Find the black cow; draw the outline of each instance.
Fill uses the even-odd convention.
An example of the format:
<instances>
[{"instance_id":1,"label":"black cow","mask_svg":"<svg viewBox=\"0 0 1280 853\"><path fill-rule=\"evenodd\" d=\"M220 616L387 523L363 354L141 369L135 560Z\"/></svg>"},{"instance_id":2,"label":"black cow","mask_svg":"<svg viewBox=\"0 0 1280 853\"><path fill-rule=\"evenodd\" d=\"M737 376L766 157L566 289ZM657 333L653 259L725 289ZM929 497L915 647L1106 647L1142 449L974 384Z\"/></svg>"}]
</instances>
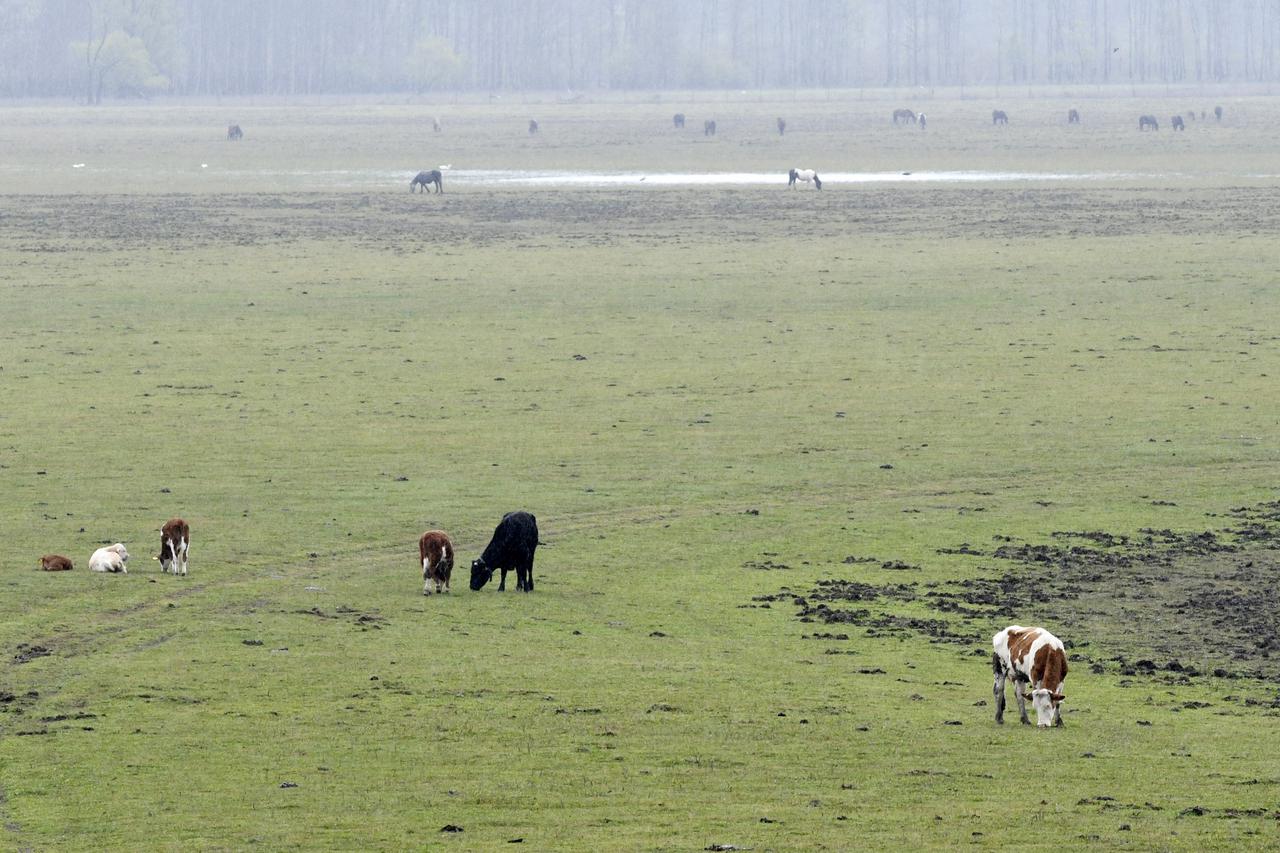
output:
<instances>
[{"instance_id":1,"label":"black cow","mask_svg":"<svg viewBox=\"0 0 1280 853\"><path fill-rule=\"evenodd\" d=\"M539 131L539 124L537 120L531 119L528 125L528 131L529 135L536 135Z\"/></svg>"},{"instance_id":2,"label":"black cow","mask_svg":"<svg viewBox=\"0 0 1280 853\"><path fill-rule=\"evenodd\" d=\"M1182 115L1174 115L1171 119L1171 128L1175 131L1185 131L1185 126Z\"/></svg>"},{"instance_id":3,"label":"black cow","mask_svg":"<svg viewBox=\"0 0 1280 853\"><path fill-rule=\"evenodd\" d=\"M1006 125L1008 124L1008 117L1006 112L1002 110L994 110L992 113L992 123Z\"/></svg>"},{"instance_id":4,"label":"black cow","mask_svg":"<svg viewBox=\"0 0 1280 853\"><path fill-rule=\"evenodd\" d=\"M1215 106L1214 111L1215 117L1217 121L1221 121L1223 116L1223 108L1220 106Z\"/></svg>"},{"instance_id":5,"label":"black cow","mask_svg":"<svg viewBox=\"0 0 1280 853\"><path fill-rule=\"evenodd\" d=\"M437 193L442 193L442 172L438 169L434 169L429 171L421 171L412 180L410 186L411 194L417 187L421 187L422 192L429 192L429 184L435 184Z\"/></svg>"},{"instance_id":6,"label":"black cow","mask_svg":"<svg viewBox=\"0 0 1280 853\"><path fill-rule=\"evenodd\" d=\"M706 120L704 123L704 136L715 136L717 128L715 120Z\"/></svg>"},{"instance_id":7,"label":"black cow","mask_svg":"<svg viewBox=\"0 0 1280 853\"><path fill-rule=\"evenodd\" d=\"M233 124L228 126L227 133L227 137L228 141L240 141L243 137L243 132L238 124Z\"/></svg>"},{"instance_id":8,"label":"black cow","mask_svg":"<svg viewBox=\"0 0 1280 853\"><path fill-rule=\"evenodd\" d=\"M1077 109L1071 108L1068 112L1068 124L1080 124L1080 115Z\"/></svg>"},{"instance_id":9,"label":"black cow","mask_svg":"<svg viewBox=\"0 0 1280 853\"><path fill-rule=\"evenodd\" d=\"M535 516L522 510L506 514L495 530L490 542L480 557L471 563L470 589L477 592L489 581L496 569L502 570L499 591L505 591L505 581L508 570L515 569L517 576L517 589L526 592L533 591L533 566L535 550L538 544L538 531Z\"/></svg>"},{"instance_id":10,"label":"black cow","mask_svg":"<svg viewBox=\"0 0 1280 853\"><path fill-rule=\"evenodd\" d=\"M1159 127L1158 123L1155 117L1151 115L1141 115L1139 121L1139 130L1143 131L1150 127L1153 131L1158 131Z\"/></svg>"},{"instance_id":11,"label":"black cow","mask_svg":"<svg viewBox=\"0 0 1280 853\"><path fill-rule=\"evenodd\" d=\"M683 129L685 126L685 115L682 113L678 113L673 116L673 124L675 129Z\"/></svg>"},{"instance_id":12,"label":"black cow","mask_svg":"<svg viewBox=\"0 0 1280 853\"><path fill-rule=\"evenodd\" d=\"M786 130L787 124L786 120L782 117L778 117L776 121L777 130L780 136L784 135Z\"/></svg>"}]
</instances>

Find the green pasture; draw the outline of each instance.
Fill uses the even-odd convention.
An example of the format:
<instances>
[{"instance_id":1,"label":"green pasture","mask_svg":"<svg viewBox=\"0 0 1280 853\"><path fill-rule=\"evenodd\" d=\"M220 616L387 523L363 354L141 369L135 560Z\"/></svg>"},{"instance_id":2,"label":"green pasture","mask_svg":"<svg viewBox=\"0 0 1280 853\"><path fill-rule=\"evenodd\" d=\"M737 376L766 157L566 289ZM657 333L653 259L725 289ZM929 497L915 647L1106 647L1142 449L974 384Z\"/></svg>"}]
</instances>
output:
<instances>
[{"instance_id":1,"label":"green pasture","mask_svg":"<svg viewBox=\"0 0 1280 853\"><path fill-rule=\"evenodd\" d=\"M1067 100L1003 98L1011 125L992 130L987 99L928 101L929 130L893 130L883 101L717 102L718 139L703 140L697 103L539 104L540 137L526 137L527 104L12 109L0 132L0 530L0 848L37 850L476 849L576 850L1077 848L1153 850L1273 849L1280 840L1277 688L1272 678L1125 676L1109 660L1135 651L1123 608L1089 621L1088 635L1047 624L1074 645L1063 730L993 725L988 637L1005 624L1044 622L1037 609L963 621L971 643L799 621L791 600L824 579L944 585L1009 570L990 556L998 537L1039 544L1058 531L1226 530L1228 509L1276 500L1280 298L1273 155L1280 110L1269 98L1228 99L1224 124L1139 136L1135 116L1185 101L1081 100L1084 128L1063 127ZM483 189L447 179L445 196L409 196L411 171L451 161L458 168L757 170L838 162L832 169L1084 169L1147 175L1048 185L685 188ZM467 567L505 511L531 510L542 528L532 595L467 590ZM415 540L430 526L449 530L460 553L451 595L423 597ZM191 575L164 577L152 560L160 523L175 514L192 524ZM387 169L386 187L322 191L313 172ZM127 577L87 573L89 552L117 540L131 549ZM888 614L946 619L921 600L870 605ZM1178 651L1178 614L1159 614L1170 657L1212 669ZM73 557L72 573L35 571L47 551ZM1258 565L1276 566L1274 538L1248 546ZM243 144L220 140L229 120L245 126ZM683 137L668 127L677 108L690 117ZM788 115L788 136L770 135L773 114ZM938 554L967 542L982 555Z\"/></svg>"}]
</instances>

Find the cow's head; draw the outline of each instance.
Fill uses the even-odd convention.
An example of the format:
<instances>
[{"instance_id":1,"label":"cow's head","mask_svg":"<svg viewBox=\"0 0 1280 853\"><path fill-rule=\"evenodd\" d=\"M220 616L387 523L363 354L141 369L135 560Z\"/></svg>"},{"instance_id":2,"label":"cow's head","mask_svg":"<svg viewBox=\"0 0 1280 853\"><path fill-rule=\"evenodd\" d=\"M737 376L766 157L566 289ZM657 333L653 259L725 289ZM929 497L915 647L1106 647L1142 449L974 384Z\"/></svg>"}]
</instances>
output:
<instances>
[{"instance_id":1,"label":"cow's head","mask_svg":"<svg viewBox=\"0 0 1280 853\"><path fill-rule=\"evenodd\" d=\"M175 555L172 542L166 536L162 536L161 548L158 557L152 558L159 561L163 570L167 572L171 564L175 560Z\"/></svg>"},{"instance_id":2,"label":"cow's head","mask_svg":"<svg viewBox=\"0 0 1280 853\"><path fill-rule=\"evenodd\" d=\"M1039 688L1024 694L1024 698L1030 700L1037 715L1037 727L1052 727L1060 717L1059 705L1065 698L1064 694L1057 693L1046 688Z\"/></svg>"},{"instance_id":3,"label":"cow's head","mask_svg":"<svg viewBox=\"0 0 1280 853\"><path fill-rule=\"evenodd\" d=\"M814 178L815 188L821 191L822 183L819 177L815 173Z\"/></svg>"},{"instance_id":4,"label":"cow's head","mask_svg":"<svg viewBox=\"0 0 1280 853\"><path fill-rule=\"evenodd\" d=\"M473 591L479 591L492 577L494 570L486 564L483 558L476 558L471 565L470 588Z\"/></svg>"}]
</instances>

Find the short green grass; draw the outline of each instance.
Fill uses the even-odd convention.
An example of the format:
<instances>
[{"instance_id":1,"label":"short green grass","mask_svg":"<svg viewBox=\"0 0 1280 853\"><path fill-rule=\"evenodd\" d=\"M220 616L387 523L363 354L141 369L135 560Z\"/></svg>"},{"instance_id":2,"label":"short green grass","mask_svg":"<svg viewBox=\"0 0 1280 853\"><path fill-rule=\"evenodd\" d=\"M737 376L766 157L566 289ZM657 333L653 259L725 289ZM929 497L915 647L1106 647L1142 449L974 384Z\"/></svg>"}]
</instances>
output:
<instances>
[{"instance_id":1,"label":"short green grass","mask_svg":"<svg viewBox=\"0 0 1280 853\"><path fill-rule=\"evenodd\" d=\"M1272 189L1246 174L1278 120L1272 102L1257 98L1228 113L1230 124L1152 141L1119 122L1148 108L1123 99L1081 107L1116 119L1079 152L1050 119L1068 104L1034 100L1044 126L990 130L974 101L931 103L928 143L833 115L827 104L793 105L786 139L734 130L780 111L776 104L726 104L720 139L631 139L672 104L551 107L537 141L523 139L523 111L461 105L428 155L414 147L422 116L408 107L237 109L245 144L214 143L227 109L19 110L3 129L20 195L0 196L0 475L5 558L0 589L0 816L4 847L39 849L490 849L519 837L533 849L839 849L1026 845L1193 850L1273 847L1277 841L1277 716L1242 699L1270 700L1274 685L1200 678L1182 686L1072 668L1066 729L1046 732L992 724L985 628L968 647L886 637L815 641L787 604L744 609L755 597L833 577L897 583L903 574L844 561L851 554L918 563L911 581L950 581L994 568L935 550L1006 534L1041 542L1054 530L1223 527L1207 514L1276 497L1278 336ZM486 191L450 183L441 198L410 197L395 174L385 190L289 194L252 176L290 160L310 172L353 158L357 168L412 168L482 154L491 168L784 168L796 159L889 168L906 138L925 169L1049 163L1122 172L1150 159L1138 146L1165 145L1153 168L1189 176L1059 187L830 187L820 195L769 188ZM536 512L542 533L533 595L466 590L466 567L504 511ZM430 526L447 528L460 550L452 595L423 598L414 540ZM177 513L194 528L190 577L162 577L149 559L161 521ZM73 187L61 161L89 159L90 144L109 163L158 162L156 180L101 174L97 185ZM203 189L168 165L217 153L250 161ZM91 549L121 539L132 549L127 578L85 572ZM46 576L33 566L49 550L73 556L75 572ZM1098 622L1098 635L1068 637L1083 649L1118 643ZM52 653L19 663L20 643Z\"/></svg>"}]
</instances>

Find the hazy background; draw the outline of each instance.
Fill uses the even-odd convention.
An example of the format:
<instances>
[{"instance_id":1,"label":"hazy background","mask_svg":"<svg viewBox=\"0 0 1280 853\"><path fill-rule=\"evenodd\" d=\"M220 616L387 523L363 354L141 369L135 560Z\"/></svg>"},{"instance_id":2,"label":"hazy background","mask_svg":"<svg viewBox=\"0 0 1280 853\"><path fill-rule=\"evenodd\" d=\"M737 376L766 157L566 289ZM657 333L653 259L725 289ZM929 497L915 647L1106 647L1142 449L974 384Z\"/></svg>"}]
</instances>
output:
<instances>
[{"instance_id":1,"label":"hazy background","mask_svg":"<svg viewBox=\"0 0 1280 853\"><path fill-rule=\"evenodd\" d=\"M931 86L1034 84L1270 83L1280 75L1280 0L675 0L45 0L0 0L0 97L67 97L90 103L114 97L273 95L538 89L573 92L602 89Z\"/></svg>"}]
</instances>

